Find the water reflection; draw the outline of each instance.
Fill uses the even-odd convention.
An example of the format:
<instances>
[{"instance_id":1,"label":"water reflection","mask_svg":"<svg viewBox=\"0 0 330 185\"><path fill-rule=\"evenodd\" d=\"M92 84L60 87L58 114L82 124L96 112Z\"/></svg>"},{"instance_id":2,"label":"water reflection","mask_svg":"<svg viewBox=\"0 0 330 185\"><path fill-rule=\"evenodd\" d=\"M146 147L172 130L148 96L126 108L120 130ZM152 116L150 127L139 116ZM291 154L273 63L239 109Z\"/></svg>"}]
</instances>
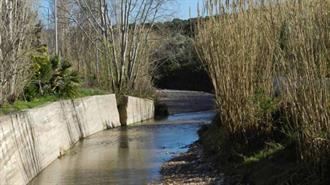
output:
<instances>
[{"instance_id":1,"label":"water reflection","mask_svg":"<svg viewBox=\"0 0 330 185\"><path fill-rule=\"evenodd\" d=\"M165 120L154 122L148 122L127 127L123 127L102 132L87 138L79 143L65 156L53 163L31 182L30 185L59 184L57 185L86 184L121 184L125 185L134 184L146 184L151 181L159 178L159 170L162 163L167 160L173 155L186 150L185 146L191 143L197 139L196 132L202 122L209 121L214 116L214 112L204 112L202 113L195 113L175 115Z\"/></svg>"},{"instance_id":2,"label":"water reflection","mask_svg":"<svg viewBox=\"0 0 330 185\"><path fill-rule=\"evenodd\" d=\"M127 129L128 131L128 127L122 127L120 130L119 144L119 148L122 148L129 149L128 134Z\"/></svg>"}]
</instances>

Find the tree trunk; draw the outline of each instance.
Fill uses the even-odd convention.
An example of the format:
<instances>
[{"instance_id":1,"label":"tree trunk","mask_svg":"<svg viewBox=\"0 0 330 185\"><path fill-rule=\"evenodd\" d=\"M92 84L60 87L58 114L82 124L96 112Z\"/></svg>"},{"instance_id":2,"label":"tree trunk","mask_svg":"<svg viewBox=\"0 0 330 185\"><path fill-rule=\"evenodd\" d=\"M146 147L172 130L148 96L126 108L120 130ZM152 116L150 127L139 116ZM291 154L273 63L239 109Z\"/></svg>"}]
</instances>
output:
<instances>
[{"instance_id":1,"label":"tree trunk","mask_svg":"<svg viewBox=\"0 0 330 185\"><path fill-rule=\"evenodd\" d=\"M5 82L4 75L4 64L3 57L2 46L3 48L2 43L2 37L0 33L0 107L1 107L1 106L4 102L4 80ZM2 6L2 2L0 2L0 15L1 16L3 11ZM2 29L0 27L0 31L1 33ZM0 21L2 21L1 18L2 17L0 17Z\"/></svg>"},{"instance_id":2,"label":"tree trunk","mask_svg":"<svg viewBox=\"0 0 330 185\"><path fill-rule=\"evenodd\" d=\"M10 54L10 63L12 64L11 68L12 70L11 79L9 84L10 86L9 97L11 101L14 101L16 97L16 82L17 70L17 66L15 60L15 54L16 52L14 48L15 48L15 42L13 36L14 23L14 19L13 10L14 0L8 0L8 21L9 38L12 49L12 51Z\"/></svg>"}]
</instances>

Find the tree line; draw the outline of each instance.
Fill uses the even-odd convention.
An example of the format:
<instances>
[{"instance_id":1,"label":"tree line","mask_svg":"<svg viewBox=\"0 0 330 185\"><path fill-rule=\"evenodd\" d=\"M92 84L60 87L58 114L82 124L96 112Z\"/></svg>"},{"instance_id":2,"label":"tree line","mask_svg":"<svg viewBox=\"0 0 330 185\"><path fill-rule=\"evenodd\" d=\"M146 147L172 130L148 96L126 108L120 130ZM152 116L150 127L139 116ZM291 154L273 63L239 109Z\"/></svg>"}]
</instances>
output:
<instances>
[{"instance_id":1,"label":"tree line","mask_svg":"<svg viewBox=\"0 0 330 185\"><path fill-rule=\"evenodd\" d=\"M123 95L127 94L141 96L152 96L153 90L153 74L156 64L152 61L152 49L156 47L159 40L159 35L155 34L153 29L156 22L163 14L162 9L168 1L164 0L127 0L123 1L101 0L58 0L57 6L50 6L49 20L39 20L37 11L34 6L39 2L36 0L5 0L0 3L1 32L0 41L0 73L1 77L0 100L1 104L11 103L18 99L27 100L35 96L44 95L46 91L53 95L55 89L59 86L74 92L72 88L80 85L88 87L96 87L104 89L110 92ZM54 12L55 7L58 13L58 19L59 56L55 56L55 47ZM61 94L73 95L77 93L55 93ZM75 70L79 76L79 83L76 76Z\"/></svg>"}]
</instances>

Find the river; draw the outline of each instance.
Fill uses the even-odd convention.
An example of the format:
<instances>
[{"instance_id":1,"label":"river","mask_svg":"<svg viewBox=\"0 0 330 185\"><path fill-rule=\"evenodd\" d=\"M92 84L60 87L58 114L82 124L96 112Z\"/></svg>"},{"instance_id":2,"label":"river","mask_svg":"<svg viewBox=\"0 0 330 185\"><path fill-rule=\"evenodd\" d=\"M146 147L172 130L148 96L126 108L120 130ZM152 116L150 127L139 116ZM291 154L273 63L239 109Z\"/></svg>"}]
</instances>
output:
<instances>
[{"instance_id":1,"label":"river","mask_svg":"<svg viewBox=\"0 0 330 185\"><path fill-rule=\"evenodd\" d=\"M132 125L127 127L122 127L101 132L86 138L78 143L62 157L56 160L28 184L31 185L71 185L75 184L84 185L103 185L116 184L131 185L147 184L150 182L154 182L160 179L160 168L163 163L179 153L187 151L187 146L198 139L197 131L201 125L210 122L215 113L211 111L202 112L187 113L171 115L166 119L158 121L149 121Z\"/></svg>"}]
</instances>

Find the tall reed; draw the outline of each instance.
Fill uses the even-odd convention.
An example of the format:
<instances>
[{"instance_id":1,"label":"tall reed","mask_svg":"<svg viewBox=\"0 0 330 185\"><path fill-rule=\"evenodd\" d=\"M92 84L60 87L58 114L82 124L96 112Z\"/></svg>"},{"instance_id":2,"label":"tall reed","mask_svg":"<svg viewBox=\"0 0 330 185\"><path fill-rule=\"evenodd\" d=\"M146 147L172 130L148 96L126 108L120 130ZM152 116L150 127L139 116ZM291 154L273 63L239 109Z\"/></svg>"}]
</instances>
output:
<instances>
[{"instance_id":1,"label":"tall reed","mask_svg":"<svg viewBox=\"0 0 330 185\"><path fill-rule=\"evenodd\" d=\"M278 26L271 22L272 16L263 9L255 9L250 3L248 12L246 5L230 4L225 5L219 4L214 4L207 7L210 15L209 18L200 20L198 28L198 33L196 37L196 45L202 60L207 68L212 79L219 107L221 121L228 130L233 133L240 132L244 132L249 129L254 129L263 128L268 129L272 126L266 121L270 116L267 112L263 112L264 106L257 98L266 97L271 97L272 93L272 82L275 70L274 71L273 63L276 47L275 43L277 38L276 32L272 32ZM218 10L215 15L210 11Z\"/></svg>"},{"instance_id":2,"label":"tall reed","mask_svg":"<svg viewBox=\"0 0 330 185\"><path fill-rule=\"evenodd\" d=\"M314 164L317 169L324 171L325 165L329 164L330 144L330 90L328 75L330 71L329 65L330 61L330 1L320 0L313 0L311 1L301 1L298 3L286 3L284 11L288 12L281 15L285 18L282 23L280 49L278 61L279 67L278 74L282 76L281 81L283 89L283 99L287 106L287 111L289 118L288 132L293 136L298 145L300 159Z\"/></svg>"},{"instance_id":3,"label":"tall reed","mask_svg":"<svg viewBox=\"0 0 330 185\"><path fill-rule=\"evenodd\" d=\"M218 103L221 123L231 135L241 135L252 129L257 134L266 132L275 127L271 116L273 111L280 106L284 108L285 116L288 121L278 129L284 130L294 141L297 145L298 155L303 162L314 165L315 169L320 169L323 173L325 166L329 165L330 143L330 100L329 77L330 71L329 67L330 61L330 0L294 0L266 1L242 0L221 2L216 0L207 0L204 7L208 17L199 20L198 31L196 38L196 47L212 79ZM279 97L274 96L279 93Z\"/></svg>"}]
</instances>

